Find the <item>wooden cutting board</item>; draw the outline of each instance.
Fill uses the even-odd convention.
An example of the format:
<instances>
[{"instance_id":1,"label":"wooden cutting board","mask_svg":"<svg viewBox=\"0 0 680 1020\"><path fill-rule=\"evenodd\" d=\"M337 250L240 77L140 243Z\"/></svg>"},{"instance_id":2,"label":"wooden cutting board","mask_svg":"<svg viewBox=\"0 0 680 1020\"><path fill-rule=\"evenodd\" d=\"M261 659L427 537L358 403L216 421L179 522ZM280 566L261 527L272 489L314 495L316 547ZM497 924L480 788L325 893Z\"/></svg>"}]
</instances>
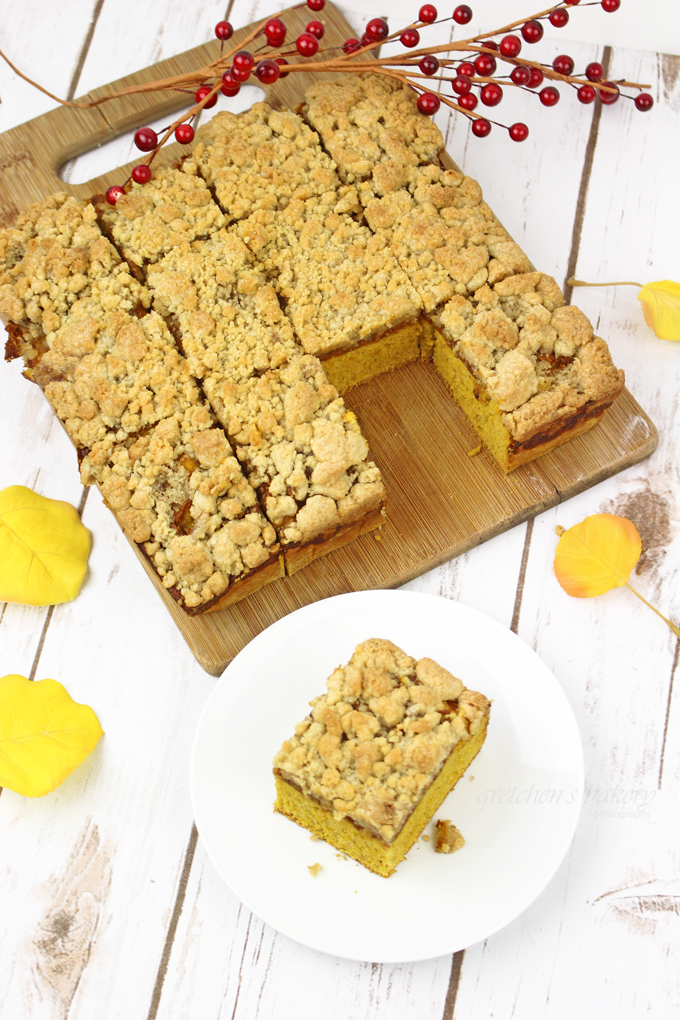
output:
<instances>
[{"instance_id":1,"label":"wooden cutting board","mask_svg":"<svg viewBox=\"0 0 680 1020\"><path fill-rule=\"evenodd\" d=\"M357 415L385 481L388 495L388 518L384 527L319 560L291 578L281 579L226 610L188 618L162 587L138 548L131 543L158 593L202 668L218 676L230 661L260 631L283 616L318 599L356 590L396 587L649 456L656 447L658 437L654 425L626 389L596 429L506 476L485 451L471 457L468 453L477 446L477 438L430 364L415 363L351 390L344 399ZM185 95L140 95L87 111L61 107L0 135L0 224L9 223L27 204L59 190L84 199L126 179L134 163L74 187L61 181L57 172L65 162L133 128L187 106ZM220 50L215 40L90 93L89 99L115 88L181 73L213 60ZM265 91L271 105L295 108L301 101L312 76L292 75ZM339 12L328 2L324 10L325 44L338 45L354 32ZM284 15L292 37L304 29L309 11L293 8ZM186 150L171 144L160 154L159 164L176 162ZM233 34L236 42L249 30L245 28Z\"/></svg>"}]
</instances>

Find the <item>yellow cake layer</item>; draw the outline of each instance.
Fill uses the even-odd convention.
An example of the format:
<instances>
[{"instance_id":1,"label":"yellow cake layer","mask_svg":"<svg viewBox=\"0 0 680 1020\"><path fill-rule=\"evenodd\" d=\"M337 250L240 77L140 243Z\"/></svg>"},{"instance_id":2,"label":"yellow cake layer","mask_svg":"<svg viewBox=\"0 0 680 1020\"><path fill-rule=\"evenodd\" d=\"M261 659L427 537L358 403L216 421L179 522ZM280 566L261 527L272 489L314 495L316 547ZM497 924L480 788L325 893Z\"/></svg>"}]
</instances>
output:
<instances>
[{"instance_id":1,"label":"yellow cake layer","mask_svg":"<svg viewBox=\"0 0 680 1020\"><path fill-rule=\"evenodd\" d=\"M420 801L390 846L366 829L361 828L347 818L335 819L333 813L283 779L280 774L276 775L277 798L274 806L276 810L378 875L389 877L405 856L482 747L487 733L487 717L475 735L455 745L439 774Z\"/></svg>"},{"instance_id":2,"label":"yellow cake layer","mask_svg":"<svg viewBox=\"0 0 680 1020\"><path fill-rule=\"evenodd\" d=\"M321 360L329 380L341 395L351 387L367 381L378 375L394 370L420 358L421 354L420 344L422 329L420 321L415 321L390 331L377 339L352 349L333 354Z\"/></svg>"},{"instance_id":3,"label":"yellow cake layer","mask_svg":"<svg viewBox=\"0 0 680 1020\"><path fill-rule=\"evenodd\" d=\"M465 364L455 353L439 332L435 329L433 360L434 367L445 382L458 404L481 439L497 461L507 471L509 467L508 454L511 438L510 433L502 421L499 408L477 381Z\"/></svg>"}]
</instances>

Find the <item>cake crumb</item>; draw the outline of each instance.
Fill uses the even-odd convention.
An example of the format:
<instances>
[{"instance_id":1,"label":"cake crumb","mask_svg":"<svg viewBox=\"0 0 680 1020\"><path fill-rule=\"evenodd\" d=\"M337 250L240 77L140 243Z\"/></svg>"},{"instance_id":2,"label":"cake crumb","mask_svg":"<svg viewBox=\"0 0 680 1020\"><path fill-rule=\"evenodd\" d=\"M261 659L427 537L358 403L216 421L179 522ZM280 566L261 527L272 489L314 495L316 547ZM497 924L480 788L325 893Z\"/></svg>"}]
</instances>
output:
<instances>
[{"instance_id":1,"label":"cake crumb","mask_svg":"<svg viewBox=\"0 0 680 1020\"><path fill-rule=\"evenodd\" d=\"M436 822L437 833L435 849L437 853L452 853L461 848L465 845L465 839L457 828L447 819L438 819Z\"/></svg>"},{"instance_id":2,"label":"cake crumb","mask_svg":"<svg viewBox=\"0 0 680 1020\"><path fill-rule=\"evenodd\" d=\"M319 841L319 839L321 838L314 834L313 833L310 837L310 840L314 842Z\"/></svg>"},{"instance_id":3,"label":"cake crumb","mask_svg":"<svg viewBox=\"0 0 680 1020\"><path fill-rule=\"evenodd\" d=\"M312 877L317 877L319 873L322 869L322 866L318 863L316 863L307 867Z\"/></svg>"},{"instance_id":4,"label":"cake crumb","mask_svg":"<svg viewBox=\"0 0 680 1020\"><path fill-rule=\"evenodd\" d=\"M374 538L377 542L381 542L382 540L381 536L375 530L374 534Z\"/></svg>"},{"instance_id":5,"label":"cake crumb","mask_svg":"<svg viewBox=\"0 0 680 1020\"><path fill-rule=\"evenodd\" d=\"M482 444L480 442L477 446L467 452L468 457L473 457L477 455L481 452L482 448Z\"/></svg>"},{"instance_id":6,"label":"cake crumb","mask_svg":"<svg viewBox=\"0 0 680 1020\"><path fill-rule=\"evenodd\" d=\"M471 775L470 777L469 775L469 780L472 781L475 779L475 776Z\"/></svg>"},{"instance_id":7,"label":"cake crumb","mask_svg":"<svg viewBox=\"0 0 680 1020\"><path fill-rule=\"evenodd\" d=\"M429 842L431 839L430 835L425 833L422 836L422 840L425 842Z\"/></svg>"},{"instance_id":8,"label":"cake crumb","mask_svg":"<svg viewBox=\"0 0 680 1020\"><path fill-rule=\"evenodd\" d=\"M561 525L557 525L555 528L555 532L558 537L560 537L564 534L564 530L565 530Z\"/></svg>"}]
</instances>

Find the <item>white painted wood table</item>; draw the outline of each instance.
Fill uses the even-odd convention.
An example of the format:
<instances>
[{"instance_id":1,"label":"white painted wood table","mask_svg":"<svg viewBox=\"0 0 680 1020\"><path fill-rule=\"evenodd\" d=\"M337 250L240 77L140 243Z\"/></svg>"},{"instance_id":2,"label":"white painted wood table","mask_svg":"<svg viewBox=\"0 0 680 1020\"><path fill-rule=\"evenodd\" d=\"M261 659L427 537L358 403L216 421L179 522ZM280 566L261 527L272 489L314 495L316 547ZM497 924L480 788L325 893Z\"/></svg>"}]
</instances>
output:
<instances>
[{"instance_id":1,"label":"white painted wood table","mask_svg":"<svg viewBox=\"0 0 680 1020\"><path fill-rule=\"evenodd\" d=\"M634 520L645 548L636 585L666 616L680 620L678 486L680 346L656 339L644 325L634 289L578 291L578 302L609 342L630 389L660 429L660 447L650 459L408 585L478 608L514 631L539 653L561 682L578 719L586 754L586 802L573 845L552 883L523 916L487 941L450 956L412 965L378 965L344 962L300 947L249 914L217 876L193 827L188 778L190 743L203 706L215 682L194 661L97 492L81 490L73 450L38 389L21 381L17 364L2 367L0 488L17 482L77 505L94 537L89 579L76 602L49 610L7 605L0 611L0 672L59 678L75 699L93 705L107 734L93 754L54 794L32 801L5 790L0 798L0 1017L4 1020L215 1020L229 1016L240 1020L380 1020L503 1017L591 1018L678 1017L680 829L677 794L680 771L680 706L677 686L678 642L662 623L623 589L594 600L572 600L559 588L552 571L556 524L568 526L593 513L610 509ZM680 58L615 49L603 51L613 76L651 82L656 105L651 115L637 115L630 102L601 110L582 107L567 96L556 110L522 106L532 134L524 145L514 145L497 131L484 142L470 138L467 123L440 118L450 153L484 187L487 200L536 264L562 282L573 273L588 280L680 278L678 163L679 159ZM142 5L129 0L24 0L3 10L0 45L19 66L57 94L73 96L205 41L225 14L237 27L277 10L272 2L157 0ZM49 110L52 102L0 67L0 131ZM131 159L128 138L68 168L73 181ZM580 65L603 56L602 45L561 41L545 47L546 56L569 50ZM342 8L356 28L388 8L375 0ZM509 100L502 114L509 121L520 117ZM401 0L391 22L412 10ZM677 18L672 3L655 5Z\"/></svg>"}]
</instances>

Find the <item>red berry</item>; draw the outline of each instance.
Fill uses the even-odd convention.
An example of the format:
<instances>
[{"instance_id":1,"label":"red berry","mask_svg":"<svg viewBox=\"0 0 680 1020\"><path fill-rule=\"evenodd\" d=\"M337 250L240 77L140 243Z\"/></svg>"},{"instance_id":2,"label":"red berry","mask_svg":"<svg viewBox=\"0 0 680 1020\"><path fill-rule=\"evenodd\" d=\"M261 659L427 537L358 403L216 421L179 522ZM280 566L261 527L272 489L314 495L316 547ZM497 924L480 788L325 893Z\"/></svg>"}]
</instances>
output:
<instances>
[{"instance_id":1,"label":"red berry","mask_svg":"<svg viewBox=\"0 0 680 1020\"><path fill-rule=\"evenodd\" d=\"M307 57L311 57L315 55L318 50L318 41L315 36L309 33L301 33L296 40L296 48L301 55Z\"/></svg>"},{"instance_id":2,"label":"red berry","mask_svg":"<svg viewBox=\"0 0 680 1020\"><path fill-rule=\"evenodd\" d=\"M574 69L574 60L568 55L560 55L553 60L553 69L556 73L567 76L571 75Z\"/></svg>"},{"instance_id":3,"label":"red berry","mask_svg":"<svg viewBox=\"0 0 680 1020\"><path fill-rule=\"evenodd\" d=\"M472 10L468 5L462 4L457 6L453 12L453 19L457 24L462 25L468 24L472 18Z\"/></svg>"},{"instance_id":4,"label":"red berry","mask_svg":"<svg viewBox=\"0 0 680 1020\"><path fill-rule=\"evenodd\" d=\"M325 0L307 0L307 5L309 9L315 12L321 11L325 6Z\"/></svg>"},{"instance_id":5,"label":"red berry","mask_svg":"<svg viewBox=\"0 0 680 1020\"><path fill-rule=\"evenodd\" d=\"M645 112L651 109L654 104L654 99L649 93L640 93L634 100L636 108L641 112Z\"/></svg>"},{"instance_id":6,"label":"red berry","mask_svg":"<svg viewBox=\"0 0 680 1020\"><path fill-rule=\"evenodd\" d=\"M471 128L472 132L475 136L480 138L488 136L491 130L491 123L487 120L483 118L478 118L473 121Z\"/></svg>"},{"instance_id":7,"label":"red berry","mask_svg":"<svg viewBox=\"0 0 680 1020\"><path fill-rule=\"evenodd\" d=\"M521 122L517 122L508 129L510 137L513 141L520 142L524 141L528 137L529 131L527 125Z\"/></svg>"},{"instance_id":8,"label":"red berry","mask_svg":"<svg viewBox=\"0 0 680 1020\"><path fill-rule=\"evenodd\" d=\"M419 21L425 23L430 24L436 21L438 14L437 9L431 4L425 4L420 8L419 15Z\"/></svg>"},{"instance_id":9,"label":"red berry","mask_svg":"<svg viewBox=\"0 0 680 1020\"><path fill-rule=\"evenodd\" d=\"M140 164L133 169L131 175L133 180L140 185L147 183L151 178L151 170L149 166L145 164Z\"/></svg>"},{"instance_id":10,"label":"red berry","mask_svg":"<svg viewBox=\"0 0 680 1020\"><path fill-rule=\"evenodd\" d=\"M288 64L288 62L285 58L281 57L276 57L275 60L277 64L281 67ZM280 75L280 79L286 78L290 72L282 71L281 70Z\"/></svg>"},{"instance_id":11,"label":"red berry","mask_svg":"<svg viewBox=\"0 0 680 1020\"><path fill-rule=\"evenodd\" d=\"M231 75L234 81L242 84L247 81L250 77L251 72L250 69L240 69L234 66L230 70Z\"/></svg>"},{"instance_id":12,"label":"red berry","mask_svg":"<svg viewBox=\"0 0 680 1020\"><path fill-rule=\"evenodd\" d=\"M440 99L435 93L427 92L420 95L417 101L417 106L421 114L428 116L436 114L440 107Z\"/></svg>"},{"instance_id":13,"label":"red berry","mask_svg":"<svg viewBox=\"0 0 680 1020\"><path fill-rule=\"evenodd\" d=\"M582 85L577 91L577 97L582 104L587 105L593 102L596 97L596 90L590 85Z\"/></svg>"},{"instance_id":14,"label":"red berry","mask_svg":"<svg viewBox=\"0 0 680 1020\"><path fill-rule=\"evenodd\" d=\"M280 67L276 61L268 58L260 61L257 65L255 71L255 75L260 83L267 85L271 85L279 79L280 75Z\"/></svg>"},{"instance_id":15,"label":"red berry","mask_svg":"<svg viewBox=\"0 0 680 1020\"><path fill-rule=\"evenodd\" d=\"M478 103L477 96L472 93L468 93L459 97L458 104L465 109L471 111L475 109Z\"/></svg>"},{"instance_id":16,"label":"red berry","mask_svg":"<svg viewBox=\"0 0 680 1020\"><path fill-rule=\"evenodd\" d=\"M134 142L137 148L144 152L152 151L158 145L158 138L157 134L152 128L146 127L142 127L135 132L134 138Z\"/></svg>"},{"instance_id":17,"label":"red berry","mask_svg":"<svg viewBox=\"0 0 680 1020\"><path fill-rule=\"evenodd\" d=\"M458 74L463 75L469 77L474 77L475 75L476 69L473 63L467 61L460 64L458 70Z\"/></svg>"},{"instance_id":18,"label":"red berry","mask_svg":"<svg viewBox=\"0 0 680 1020\"><path fill-rule=\"evenodd\" d=\"M526 86L529 82L531 78L531 73L530 69L523 65L519 65L514 68L510 75L510 77L514 84L518 86Z\"/></svg>"},{"instance_id":19,"label":"red berry","mask_svg":"<svg viewBox=\"0 0 680 1020\"><path fill-rule=\"evenodd\" d=\"M601 0L601 5L604 11L610 13L616 12L620 6L620 0Z\"/></svg>"},{"instance_id":20,"label":"red berry","mask_svg":"<svg viewBox=\"0 0 680 1020\"><path fill-rule=\"evenodd\" d=\"M531 67L530 70L530 79L528 83L528 88L536 88L541 85L544 79L544 74L540 68Z\"/></svg>"},{"instance_id":21,"label":"red berry","mask_svg":"<svg viewBox=\"0 0 680 1020\"><path fill-rule=\"evenodd\" d=\"M360 43L361 47L364 47L371 44L372 41L369 36L365 33L364 33L361 38Z\"/></svg>"},{"instance_id":22,"label":"red berry","mask_svg":"<svg viewBox=\"0 0 680 1020\"><path fill-rule=\"evenodd\" d=\"M114 185L107 190L106 195L107 202L112 205L115 205L120 197L125 194L124 188L120 186Z\"/></svg>"},{"instance_id":23,"label":"red berry","mask_svg":"<svg viewBox=\"0 0 680 1020\"><path fill-rule=\"evenodd\" d=\"M244 71L251 71L254 66L255 62L253 55L249 51L241 50L234 55L233 62L233 67L241 72Z\"/></svg>"},{"instance_id":24,"label":"red berry","mask_svg":"<svg viewBox=\"0 0 680 1020\"><path fill-rule=\"evenodd\" d=\"M615 92L610 92L599 89L598 92L600 101L606 105L610 105L618 101L620 93L619 88L612 81L605 81L600 84L614 88Z\"/></svg>"},{"instance_id":25,"label":"red berry","mask_svg":"<svg viewBox=\"0 0 680 1020\"><path fill-rule=\"evenodd\" d=\"M533 19L523 24L521 31L522 36L527 43L533 44L538 42L542 39L544 32L543 27L539 21Z\"/></svg>"},{"instance_id":26,"label":"red berry","mask_svg":"<svg viewBox=\"0 0 680 1020\"><path fill-rule=\"evenodd\" d=\"M569 20L569 15L567 11L562 8L555 8L550 14L548 19L553 27L562 28L566 26Z\"/></svg>"},{"instance_id":27,"label":"red berry","mask_svg":"<svg viewBox=\"0 0 680 1020\"><path fill-rule=\"evenodd\" d=\"M319 21L310 21L306 27L306 32L313 35L319 40L321 40L325 32L325 26Z\"/></svg>"},{"instance_id":28,"label":"red berry","mask_svg":"<svg viewBox=\"0 0 680 1020\"><path fill-rule=\"evenodd\" d=\"M469 93L471 89L471 82L469 77L462 75L457 75L452 82L452 90L459 95L463 95Z\"/></svg>"},{"instance_id":29,"label":"red berry","mask_svg":"<svg viewBox=\"0 0 680 1020\"><path fill-rule=\"evenodd\" d=\"M495 58L487 54L480 54L474 62L475 67L479 75L483 77L489 77L495 73L497 65Z\"/></svg>"},{"instance_id":30,"label":"red berry","mask_svg":"<svg viewBox=\"0 0 680 1020\"><path fill-rule=\"evenodd\" d=\"M222 76L221 92L226 96L231 97L237 95L240 90L241 85L232 75L231 71L227 70Z\"/></svg>"},{"instance_id":31,"label":"red berry","mask_svg":"<svg viewBox=\"0 0 680 1020\"><path fill-rule=\"evenodd\" d=\"M437 58L430 55L425 55L420 61L418 65L422 73L429 76L434 75L439 68L439 62Z\"/></svg>"},{"instance_id":32,"label":"red berry","mask_svg":"<svg viewBox=\"0 0 680 1020\"><path fill-rule=\"evenodd\" d=\"M381 18L374 18L369 21L365 28L365 33L373 42L382 41L389 33L389 28L387 22Z\"/></svg>"},{"instance_id":33,"label":"red berry","mask_svg":"<svg viewBox=\"0 0 680 1020\"><path fill-rule=\"evenodd\" d=\"M481 45L483 45L486 49L490 49L494 50L499 51L500 47L498 43L493 40L483 40Z\"/></svg>"},{"instance_id":34,"label":"red berry","mask_svg":"<svg viewBox=\"0 0 680 1020\"><path fill-rule=\"evenodd\" d=\"M400 39L402 45L408 48L412 48L418 45L420 38L419 32L414 29L407 29L401 34Z\"/></svg>"},{"instance_id":35,"label":"red berry","mask_svg":"<svg viewBox=\"0 0 680 1020\"><path fill-rule=\"evenodd\" d=\"M194 129L191 124L179 124L175 131L175 139L181 144L186 145L191 143L194 139L195 134Z\"/></svg>"},{"instance_id":36,"label":"red berry","mask_svg":"<svg viewBox=\"0 0 680 1020\"><path fill-rule=\"evenodd\" d=\"M513 35L509 35L504 37L501 41L499 48L502 55L508 58L516 58L520 52L522 44L518 36Z\"/></svg>"},{"instance_id":37,"label":"red berry","mask_svg":"<svg viewBox=\"0 0 680 1020\"><path fill-rule=\"evenodd\" d=\"M597 62L592 62L587 65L585 75L590 81L600 82L603 77L604 71L603 65Z\"/></svg>"},{"instance_id":38,"label":"red berry","mask_svg":"<svg viewBox=\"0 0 680 1020\"><path fill-rule=\"evenodd\" d=\"M548 86L539 92L539 98L542 104L547 107L553 107L559 102L560 94L558 90L552 86Z\"/></svg>"},{"instance_id":39,"label":"red berry","mask_svg":"<svg viewBox=\"0 0 680 1020\"><path fill-rule=\"evenodd\" d=\"M222 41L225 41L229 39L233 33L233 29L230 23L226 21L220 21L215 27L215 36Z\"/></svg>"},{"instance_id":40,"label":"red berry","mask_svg":"<svg viewBox=\"0 0 680 1020\"><path fill-rule=\"evenodd\" d=\"M503 97L503 91L500 85L494 83L490 83L483 86L480 92L480 98L483 104L487 106L495 106L499 104Z\"/></svg>"},{"instance_id":41,"label":"red berry","mask_svg":"<svg viewBox=\"0 0 680 1020\"><path fill-rule=\"evenodd\" d=\"M273 47L278 47L284 42L287 30L285 24L279 18L273 17L268 20L264 27L264 31L268 44Z\"/></svg>"},{"instance_id":42,"label":"red berry","mask_svg":"<svg viewBox=\"0 0 680 1020\"><path fill-rule=\"evenodd\" d=\"M345 54L353 52L361 47L361 43L359 39L351 37L344 42L342 47Z\"/></svg>"},{"instance_id":43,"label":"red berry","mask_svg":"<svg viewBox=\"0 0 680 1020\"><path fill-rule=\"evenodd\" d=\"M208 86L203 85L195 92L195 100L198 105L211 93L212 89ZM214 94L204 105L205 110L211 108L217 103L217 94Z\"/></svg>"}]
</instances>

